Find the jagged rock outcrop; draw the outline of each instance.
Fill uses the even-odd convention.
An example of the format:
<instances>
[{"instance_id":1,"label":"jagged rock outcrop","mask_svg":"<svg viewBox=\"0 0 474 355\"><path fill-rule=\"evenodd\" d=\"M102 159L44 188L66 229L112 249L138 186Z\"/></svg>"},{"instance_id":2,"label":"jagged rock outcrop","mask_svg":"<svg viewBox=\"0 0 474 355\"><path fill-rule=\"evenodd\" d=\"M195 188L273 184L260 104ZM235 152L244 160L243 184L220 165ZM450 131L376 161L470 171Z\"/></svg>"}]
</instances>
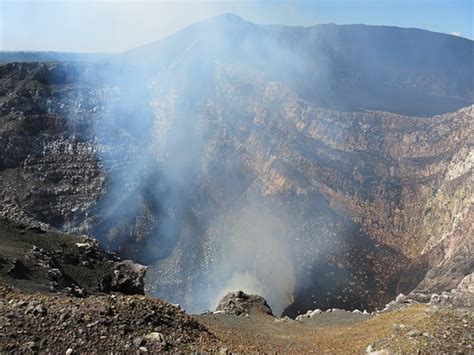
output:
<instances>
[{"instance_id":1,"label":"jagged rock outcrop","mask_svg":"<svg viewBox=\"0 0 474 355\"><path fill-rule=\"evenodd\" d=\"M240 290L234 292L230 292L221 298L216 308L214 313L221 313L237 315L262 314L273 315L271 308L263 297L256 295L249 295Z\"/></svg>"},{"instance_id":2,"label":"jagged rock outcrop","mask_svg":"<svg viewBox=\"0 0 474 355\"><path fill-rule=\"evenodd\" d=\"M107 292L113 291L128 294L144 294L144 279L146 268L129 260L125 260L117 264L112 273L107 275L101 280L100 287L102 291Z\"/></svg>"}]
</instances>

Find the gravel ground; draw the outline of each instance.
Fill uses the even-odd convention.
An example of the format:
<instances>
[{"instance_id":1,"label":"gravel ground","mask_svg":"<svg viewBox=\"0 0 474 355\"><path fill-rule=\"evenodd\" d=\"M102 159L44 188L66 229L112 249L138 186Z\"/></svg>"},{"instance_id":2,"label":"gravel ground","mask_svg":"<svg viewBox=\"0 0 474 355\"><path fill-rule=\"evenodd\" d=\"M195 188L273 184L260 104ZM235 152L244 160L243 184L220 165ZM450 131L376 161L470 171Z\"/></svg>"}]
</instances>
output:
<instances>
[{"instance_id":1,"label":"gravel ground","mask_svg":"<svg viewBox=\"0 0 474 355\"><path fill-rule=\"evenodd\" d=\"M301 321L277 321L272 317L251 315L247 317L227 315L203 315L196 318L215 334L228 350L245 352L252 351L306 353L361 354L367 351L384 350L388 353L418 353L472 353L474 326L472 309L454 309L447 307L438 307L420 304L414 304L398 310L369 316L342 311L319 314L312 318Z\"/></svg>"},{"instance_id":2,"label":"gravel ground","mask_svg":"<svg viewBox=\"0 0 474 355\"><path fill-rule=\"evenodd\" d=\"M156 299L144 296L92 296L82 299L65 296L37 294L30 295L18 292L6 287L0 287L0 352L51 353L65 353L69 350L75 353L119 352L128 353L136 351L143 352L176 351L191 351L197 349L213 349L216 339L200 324L176 306Z\"/></svg>"},{"instance_id":3,"label":"gravel ground","mask_svg":"<svg viewBox=\"0 0 474 355\"><path fill-rule=\"evenodd\" d=\"M474 326L473 309L460 309L420 304L412 304L400 309L371 316L342 311L318 314L300 321L276 318L264 313L188 315L177 306L146 296L107 295L78 298L64 295L26 294L5 286L0 286L0 353L72 353L100 353L181 352L205 351L210 352L249 352L332 353L364 353L368 350L384 350L389 353L472 353Z\"/></svg>"}]
</instances>

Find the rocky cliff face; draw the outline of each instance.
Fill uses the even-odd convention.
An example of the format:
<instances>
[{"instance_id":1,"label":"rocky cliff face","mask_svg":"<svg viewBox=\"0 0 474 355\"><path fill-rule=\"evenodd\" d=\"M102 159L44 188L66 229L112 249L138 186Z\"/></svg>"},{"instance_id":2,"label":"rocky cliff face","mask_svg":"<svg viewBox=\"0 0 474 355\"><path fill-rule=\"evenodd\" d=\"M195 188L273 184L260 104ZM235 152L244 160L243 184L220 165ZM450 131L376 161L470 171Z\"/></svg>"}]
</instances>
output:
<instances>
[{"instance_id":1,"label":"rocky cliff face","mask_svg":"<svg viewBox=\"0 0 474 355\"><path fill-rule=\"evenodd\" d=\"M76 102L76 97L67 97L67 88L74 79L67 67L57 65L45 66L13 64L2 66L1 71L2 96L1 103L2 120L0 164L2 171L2 215L12 218L33 221L40 221L58 228L72 226L74 218L83 220L85 211L99 199L105 180L105 175L101 172L100 163L95 156L94 147L79 137L75 137L74 123L67 120L72 106L70 101ZM74 110L79 110L76 104Z\"/></svg>"},{"instance_id":2,"label":"rocky cliff face","mask_svg":"<svg viewBox=\"0 0 474 355\"><path fill-rule=\"evenodd\" d=\"M416 118L381 112L345 112L322 109L305 101L284 85L238 74L222 68L216 72L216 100L205 103L207 111L224 113L199 118L194 127L212 131L211 138L205 137L204 174L214 176L210 188L216 196L213 202L225 210L235 208L226 205L224 197L231 191L242 201L239 208L250 208L246 197L250 195L259 201L273 201L286 217L278 217L290 230L290 249L295 249L297 269L308 269L306 278L297 277L297 289L307 298L322 299L315 290L327 284L326 278L335 286L341 278L344 287L323 291L329 294L328 303L336 303L339 295L358 294L343 303L357 305L358 299L373 299L381 296L361 296L362 290L371 289L381 293L405 292L416 285L428 269L432 269L419 287L424 289L453 288L471 269L472 241L471 141L473 112L471 106L447 115ZM252 177L245 186L226 190L225 183L229 178L224 172L237 169ZM374 280L368 280L367 274L357 277L358 268L370 266ZM221 237L234 223L227 220L217 231ZM220 160L227 162L213 173L206 167L219 165ZM169 278L179 280L176 263ZM253 268L261 269L257 261ZM307 272L296 271L297 276ZM350 269L350 275L344 275Z\"/></svg>"},{"instance_id":3,"label":"rocky cliff face","mask_svg":"<svg viewBox=\"0 0 474 355\"><path fill-rule=\"evenodd\" d=\"M140 189L142 179L146 180L146 172L141 170L117 180L111 179L131 170L130 163L140 152L138 141L146 135L141 133L134 136L132 131L119 125L129 118L129 112L123 112L119 106L113 111L105 104L117 97L117 84L105 81L103 77L107 71L106 65L31 64L17 63L2 66L0 70L2 91L1 103L0 166L2 172L0 180L2 198L1 215L34 224L43 223L55 228L73 233L101 235L105 239L110 240L110 248L118 250L127 248L128 237L135 243L134 249L123 253L136 258L135 248L139 254L144 247L136 246L136 241L141 238L132 233L141 234L150 228L147 218L155 218L152 214L155 208ZM129 220L122 220L123 224L108 221L110 210L107 214L101 204L109 203L104 197L107 187L118 184L129 192L121 195L126 204L115 207L114 212ZM115 125L116 132L103 140L103 133L94 128L100 121ZM126 207L135 210L133 204L140 204L143 214L134 215L127 212ZM111 117L121 117L113 122L106 121Z\"/></svg>"},{"instance_id":4,"label":"rocky cliff face","mask_svg":"<svg viewBox=\"0 0 474 355\"><path fill-rule=\"evenodd\" d=\"M472 122L474 117L471 88L453 78L443 81L442 90L424 81L433 92L447 98L447 87L456 87L466 107L436 116L418 114L430 111L407 100L403 111L417 111L417 117L340 105L325 105L321 97L307 96L292 82L258 66L238 65L214 54L213 60L193 64L191 55L182 55L180 63L169 63L182 49L168 45L158 65L37 63L9 64L0 67L0 158L1 214L5 217L76 233L87 233L97 238L105 247L149 265L147 291L196 311L213 307L221 295L235 288L264 295L275 312L293 314L316 308L377 308L401 292L417 291L432 292L453 288L473 270ZM394 108L377 101L376 108ZM360 90L361 81L350 90Z\"/></svg>"}]
</instances>

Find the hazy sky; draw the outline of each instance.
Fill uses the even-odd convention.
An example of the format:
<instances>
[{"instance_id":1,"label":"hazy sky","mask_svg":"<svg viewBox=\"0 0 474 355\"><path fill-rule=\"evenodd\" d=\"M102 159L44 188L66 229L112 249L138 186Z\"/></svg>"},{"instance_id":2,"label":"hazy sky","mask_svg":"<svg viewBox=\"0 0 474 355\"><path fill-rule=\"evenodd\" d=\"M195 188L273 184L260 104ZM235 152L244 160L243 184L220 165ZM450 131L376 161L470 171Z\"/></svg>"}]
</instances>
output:
<instances>
[{"instance_id":1,"label":"hazy sky","mask_svg":"<svg viewBox=\"0 0 474 355\"><path fill-rule=\"evenodd\" d=\"M95 52L118 52L157 40L174 32L194 22L226 12L231 12L239 15L245 19L256 23L298 25L307 26L319 23L329 23L346 24L359 23L424 28L432 31L456 34L468 38L473 39L473 0L383 0L279 1L266 0L252 1L229 1L225 0L205 2L197 1L125 1L111 0L103 1L75 0L50 1L40 0L0 0L0 50L41 50Z\"/></svg>"}]
</instances>

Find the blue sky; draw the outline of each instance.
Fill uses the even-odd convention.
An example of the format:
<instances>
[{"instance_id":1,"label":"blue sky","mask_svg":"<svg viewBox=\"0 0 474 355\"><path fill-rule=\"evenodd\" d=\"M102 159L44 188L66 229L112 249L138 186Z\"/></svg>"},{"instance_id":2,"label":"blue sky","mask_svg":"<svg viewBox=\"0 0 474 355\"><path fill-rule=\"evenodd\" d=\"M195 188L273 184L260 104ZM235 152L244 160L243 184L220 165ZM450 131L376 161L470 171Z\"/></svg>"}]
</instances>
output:
<instances>
[{"instance_id":1,"label":"blue sky","mask_svg":"<svg viewBox=\"0 0 474 355\"><path fill-rule=\"evenodd\" d=\"M229 1L225 0L204 2L198 1L128 1L108 0L104 1L74 0L51 1L39 0L0 0L0 50L43 50L89 52L119 52L157 40L174 32L194 22L226 12L236 13L245 19L256 23L296 25L307 26L319 23L390 25L394 26L423 28L432 31L454 34L473 39L473 0L391 0L273 1L269 0L251 1Z\"/></svg>"}]
</instances>

